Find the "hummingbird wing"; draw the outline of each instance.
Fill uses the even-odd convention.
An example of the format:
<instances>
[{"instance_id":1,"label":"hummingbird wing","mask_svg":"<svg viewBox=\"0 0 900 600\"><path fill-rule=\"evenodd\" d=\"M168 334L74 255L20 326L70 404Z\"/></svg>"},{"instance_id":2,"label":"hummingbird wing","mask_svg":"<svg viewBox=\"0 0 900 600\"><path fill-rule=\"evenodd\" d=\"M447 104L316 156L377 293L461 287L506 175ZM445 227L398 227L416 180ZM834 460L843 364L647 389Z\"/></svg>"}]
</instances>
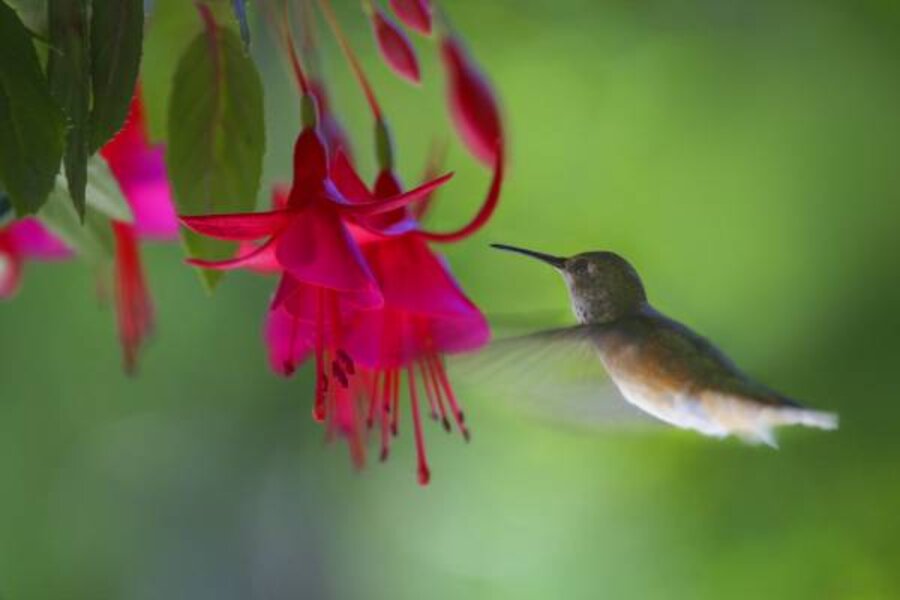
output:
<instances>
[{"instance_id":1,"label":"hummingbird wing","mask_svg":"<svg viewBox=\"0 0 900 600\"><path fill-rule=\"evenodd\" d=\"M451 363L455 379L463 384L513 403L516 408L542 420L579 428L615 428L647 426L656 422L624 400L605 372L593 342L596 325L575 325L496 340L479 352L454 358Z\"/></svg>"},{"instance_id":2,"label":"hummingbird wing","mask_svg":"<svg viewBox=\"0 0 900 600\"><path fill-rule=\"evenodd\" d=\"M721 437L733 434L750 441L775 445L772 428L782 425L802 425L833 430L837 425L836 415L811 410L755 381L742 372L710 342L683 325L649 308L641 313L621 319L604 329L598 345L604 364L624 396L632 403L660 419L682 428L693 429L710 436Z\"/></svg>"}]
</instances>

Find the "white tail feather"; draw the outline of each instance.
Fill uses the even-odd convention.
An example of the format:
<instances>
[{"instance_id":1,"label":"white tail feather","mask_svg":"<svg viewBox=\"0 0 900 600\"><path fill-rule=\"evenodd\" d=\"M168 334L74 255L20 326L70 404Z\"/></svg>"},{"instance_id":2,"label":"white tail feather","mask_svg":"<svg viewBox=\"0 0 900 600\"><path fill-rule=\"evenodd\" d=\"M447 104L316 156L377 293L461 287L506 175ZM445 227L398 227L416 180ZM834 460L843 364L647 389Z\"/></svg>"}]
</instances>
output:
<instances>
[{"instance_id":1,"label":"white tail feather","mask_svg":"<svg viewBox=\"0 0 900 600\"><path fill-rule=\"evenodd\" d=\"M786 407L775 409L771 414L770 420L773 425L799 425L826 430L834 430L838 429L839 423L839 416L835 413L802 408Z\"/></svg>"}]
</instances>

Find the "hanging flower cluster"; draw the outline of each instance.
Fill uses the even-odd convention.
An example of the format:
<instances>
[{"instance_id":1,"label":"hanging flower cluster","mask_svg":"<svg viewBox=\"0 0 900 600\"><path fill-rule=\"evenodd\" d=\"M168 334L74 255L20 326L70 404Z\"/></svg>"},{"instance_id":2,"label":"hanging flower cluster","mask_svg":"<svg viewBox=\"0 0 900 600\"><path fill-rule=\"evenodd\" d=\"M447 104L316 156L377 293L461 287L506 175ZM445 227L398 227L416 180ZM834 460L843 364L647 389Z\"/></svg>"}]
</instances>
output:
<instances>
[{"instance_id":1,"label":"hanging flower cluster","mask_svg":"<svg viewBox=\"0 0 900 600\"><path fill-rule=\"evenodd\" d=\"M475 349L487 343L491 333L483 314L464 292L436 246L465 240L489 222L497 206L504 178L505 139L496 98L460 40L430 0L363 0L363 12L372 27L373 46L391 72L413 85L422 85L424 72L409 34L432 38L443 69L450 119L469 154L492 172L482 204L466 223L451 231L434 231L422 225L439 189L449 196L452 173L441 174L439 151L429 156L424 181L407 187L398 176L389 121L328 0L195 1L204 29L186 50L172 77L166 145L150 143L139 75L145 12L143 0L123 0L85 12L63 10L49 2L46 35L55 49L44 66L34 49L31 36L15 12L0 4L0 29L22 59L16 84L0 68L0 92L12 95L0 112L28 103L41 120L27 121L28 114L6 116L42 145L20 147L18 154L0 153L0 298L9 298L18 290L25 261L89 258L104 290L111 286L125 370L133 374L154 323L153 303L140 257L143 241L174 241L179 235L179 217L190 264L200 268L210 288L218 278L212 272L243 269L278 277L263 325L270 364L275 373L289 378L306 361L315 365L312 415L326 427L327 436L346 439L355 465L365 464L369 438L376 438L382 461L388 457L408 402L421 484L430 481L423 422L426 416L469 439L469 429L445 368L444 355ZM252 213L264 148L261 83L246 50L250 44L247 7L267 16L299 89L302 125L293 147L293 177L289 185L274 186L270 210ZM371 110L378 170L370 182L361 176L355 162L352 141L329 101L325 75L319 66L315 24L321 16L328 23ZM233 6L241 38L222 22L223 6ZM297 48L291 23L291 10L301 13L303 43ZM77 54L91 48L91 62ZM28 161L28 169L17 169L16 160Z\"/></svg>"},{"instance_id":2,"label":"hanging flower cluster","mask_svg":"<svg viewBox=\"0 0 900 600\"><path fill-rule=\"evenodd\" d=\"M379 171L371 186L362 180L351 158L348 140L324 99L324 83L307 77L303 57L297 56L288 26L280 32L302 96L303 126L294 145L292 184L275 190L271 212L182 217L183 223L198 234L243 243L237 257L223 261L191 260L192 264L209 269L247 269L277 274L280 279L268 310L265 329L272 369L287 377L307 359L315 362L314 418L325 423L328 433L346 438L356 465L365 464L367 431L378 431L381 460L388 458L392 438L399 434L402 380L407 391L418 460L418 480L425 485L430 479L422 422L425 409L450 432L452 422L467 440L470 434L444 366L443 355L474 349L486 343L490 334L486 319L457 284L445 260L433 251L431 244L461 241L487 223L499 199L503 176L503 142L495 99L481 80L457 41L448 34L442 43L456 49L454 64L447 63L448 95L454 120L470 147L473 135L480 143L476 156L493 167L493 179L481 208L468 224L452 232L432 232L421 226L422 209L435 191L450 179L450 174L434 178L406 191L394 169L394 150L385 115L327 0L318 3L345 53L373 113ZM377 44L387 64L406 80L419 81L417 56L402 30L371 2L368 6ZM398 18L417 32L431 33L431 6L423 1L391 3Z\"/></svg>"},{"instance_id":3,"label":"hanging flower cluster","mask_svg":"<svg viewBox=\"0 0 900 600\"><path fill-rule=\"evenodd\" d=\"M145 240L174 241L178 234L178 224L165 168L163 148L151 146L148 141L140 90L134 92L124 126L117 135L101 148L100 153L120 188L132 217L131 222L109 219L110 235L113 241L112 265L102 264L98 276L101 289L111 280L114 292L114 302L125 371L131 374L136 370L139 350L153 329L153 308L142 265L139 243ZM27 217L0 229L0 297L11 297L18 287L23 259L62 260L73 258L77 252L64 239L35 218Z\"/></svg>"}]
</instances>

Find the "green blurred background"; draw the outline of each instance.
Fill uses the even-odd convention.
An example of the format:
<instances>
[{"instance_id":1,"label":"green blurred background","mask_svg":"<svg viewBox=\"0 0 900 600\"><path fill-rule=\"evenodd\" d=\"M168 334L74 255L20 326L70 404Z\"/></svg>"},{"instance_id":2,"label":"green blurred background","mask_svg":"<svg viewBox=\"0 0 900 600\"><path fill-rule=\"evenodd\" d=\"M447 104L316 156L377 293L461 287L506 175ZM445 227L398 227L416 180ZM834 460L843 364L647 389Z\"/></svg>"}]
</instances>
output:
<instances>
[{"instance_id":1,"label":"green blurred background","mask_svg":"<svg viewBox=\"0 0 900 600\"><path fill-rule=\"evenodd\" d=\"M533 328L566 323L564 287L550 270L489 251L488 242L503 241L561 254L603 248L622 253L643 273L653 303L714 339L748 371L786 393L842 414L839 433L784 431L780 451L706 439L680 430L577 432L523 415L514 401L459 384L475 437L469 446L429 424L426 434L434 475L430 487L418 487L408 422L391 461L354 473L344 445L327 445L311 418L309 369L286 382L268 372L260 326L273 281L236 273L209 299L175 247L149 247L146 253L159 327L135 380L122 375L111 310L98 304L91 273L76 265L30 265L21 295L0 311L0 598L233 599L330 598L900 598L900 461L898 387L900 212L900 10L895 2L685 0L625 1L454 0L442 3L503 98L511 144L511 172L501 208L487 230L446 252L465 288L490 315L528 317ZM356 2L338 3L396 130L400 169L409 181L419 177L431 139L451 136L441 97L443 83L430 41L416 40L425 68L424 88L413 89L391 76L377 58ZM264 187L288 177L291 143L298 130L297 98L270 43L258 27L253 54L265 77L268 140ZM163 130L165 67L189 41L164 14L173 2L161 1L148 41L145 79L155 130ZM449 228L474 210L489 178L454 142L447 163L458 175L441 195L432 225ZM328 77L366 173L372 174L369 116L332 43L326 39Z\"/></svg>"}]
</instances>

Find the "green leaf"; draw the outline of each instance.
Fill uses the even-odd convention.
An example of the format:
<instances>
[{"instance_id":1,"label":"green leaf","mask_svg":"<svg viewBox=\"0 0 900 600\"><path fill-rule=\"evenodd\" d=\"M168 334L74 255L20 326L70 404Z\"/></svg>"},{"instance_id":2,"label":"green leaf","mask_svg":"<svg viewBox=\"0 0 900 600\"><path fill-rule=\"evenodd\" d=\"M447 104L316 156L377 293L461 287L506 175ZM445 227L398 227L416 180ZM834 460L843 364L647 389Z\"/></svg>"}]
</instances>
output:
<instances>
[{"instance_id":1,"label":"green leaf","mask_svg":"<svg viewBox=\"0 0 900 600\"><path fill-rule=\"evenodd\" d=\"M143 97L150 140L161 144L166 141L167 129L167 112L176 68L187 47L202 29L202 23L198 16L197 3L186 0L153 0L153 13L149 19L144 41L140 78L143 88L154 92ZM204 4L205 8L210 10L220 25L225 28L235 23L230 2L220 1Z\"/></svg>"},{"instance_id":2,"label":"green leaf","mask_svg":"<svg viewBox=\"0 0 900 600\"><path fill-rule=\"evenodd\" d=\"M261 81L253 63L243 52L240 40L233 31L212 25L210 30L197 36L183 55L176 72L169 108L167 162L179 213L186 215L252 211L256 204L264 149L264 125ZM234 245L187 232L183 238L191 256L214 260L230 257L234 251ZM220 280L221 272L201 271L209 290Z\"/></svg>"},{"instance_id":3,"label":"green leaf","mask_svg":"<svg viewBox=\"0 0 900 600\"><path fill-rule=\"evenodd\" d=\"M134 219L129 205L117 181L104 160L98 156L94 156L89 160L87 168L87 182L86 199L87 205L110 218L123 222L132 223Z\"/></svg>"},{"instance_id":4,"label":"green leaf","mask_svg":"<svg viewBox=\"0 0 900 600\"><path fill-rule=\"evenodd\" d=\"M26 28L32 36L38 36L45 37L47 26L47 0L5 0L6 4L13 8L16 12Z\"/></svg>"},{"instance_id":5,"label":"green leaf","mask_svg":"<svg viewBox=\"0 0 900 600\"><path fill-rule=\"evenodd\" d=\"M14 211L8 195L4 189L0 185L0 227L4 226L14 218Z\"/></svg>"},{"instance_id":6,"label":"green leaf","mask_svg":"<svg viewBox=\"0 0 900 600\"><path fill-rule=\"evenodd\" d=\"M51 91L67 115L69 122L64 159L65 170L72 199L79 214L83 216L85 207L85 192L87 181L87 161L89 154L90 65L87 0L48 0L48 24L50 41L53 48L48 58L48 77Z\"/></svg>"},{"instance_id":7,"label":"green leaf","mask_svg":"<svg viewBox=\"0 0 900 600\"><path fill-rule=\"evenodd\" d=\"M128 113L130 101L135 91L141 55L144 19L143 0L93 0L90 31L91 73L93 104L90 120L90 151L95 152L122 127Z\"/></svg>"},{"instance_id":8,"label":"green leaf","mask_svg":"<svg viewBox=\"0 0 900 600\"><path fill-rule=\"evenodd\" d=\"M0 177L19 216L36 212L46 200L58 172L64 144L64 118L62 112L53 99L46 84L31 37L14 11L0 1L0 141Z\"/></svg>"}]
</instances>

